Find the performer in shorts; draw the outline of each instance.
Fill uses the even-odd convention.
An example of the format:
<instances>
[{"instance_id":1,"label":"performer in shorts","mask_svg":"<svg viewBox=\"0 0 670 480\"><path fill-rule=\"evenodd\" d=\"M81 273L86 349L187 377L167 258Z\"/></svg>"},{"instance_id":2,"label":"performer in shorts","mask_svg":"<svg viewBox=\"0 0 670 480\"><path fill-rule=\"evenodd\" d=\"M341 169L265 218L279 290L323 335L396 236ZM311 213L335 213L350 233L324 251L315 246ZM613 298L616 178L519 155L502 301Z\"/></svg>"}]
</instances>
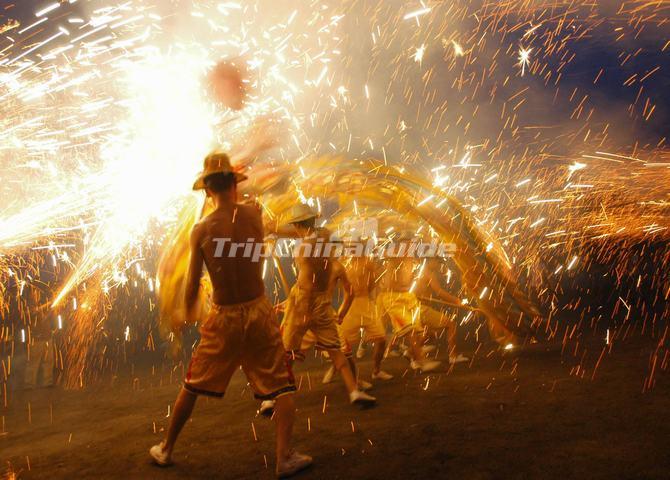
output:
<instances>
[{"instance_id":1,"label":"performer in shorts","mask_svg":"<svg viewBox=\"0 0 670 480\"><path fill-rule=\"evenodd\" d=\"M346 265L347 276L351 284L353 300L349 309L342 323L337 327L344 352L350 362L352 371L356 372L355 363L353 357L353 346L359 341L363 343L373 343L373 365L372 380L389 380L394 377L381 369L381 363L383 359L386 347L386 333L377 313L374 297L374 291L376 284L375 264L372 258L365 256L351 257ZM324 383L329 383L334 373L334 368L330 367L324 376Z\"/></svg>"},{"instance_id":2,"label":"performer in shorts","mask_svg":"<svg viewBox=\"0 0 670 480\"><path fill-rule=\"evenodd\" d=\"M409 254L411 249L409 245L413 240L413 236L408 233L399 234L397 241L401 243L396 249L397 255L386 259L383 272L380 276L380 292L377 296L377 311L381 318L390 320L394 335L394 341L405 336L409 339L409 353L412 369L426 373L436 370L442 363L438 361L427 360L421 348L422 330L420 319L421 308L418 299L411 289L415 279L415 269L418 264L417 260Z\"/></svg>"},{"instance_id":3,"label":"performer in shorts","mask_svg":"<svg viewBox=\"0 0 670 480\"><path fill-rule=\"evenodd\" d=\"M288 228L282 228L279 235L294 236L301 239L294 252L294 257L298 271L298 277L290 292L287 300L282 329L283 344L291 365L297 359L304 360L303 339L309 330L313 334L316 348L327 352L335 367L341 373L352 404L371 405L375 403L376 399L360 390L345 356L342 352L336 323L342 322L351 303L350 285L343 266L336 258L318 251L317 244L330 241L330 231L316 227L317 214L306 205L300 203L292 209ZM333 293L339 282L343 285L345 299L337 314L332 305ZM261 404L261 412L267 412L272 406L269 401Z\"/></svg>"},{"instance_id":4,"label":"performer in shorts","mask_svg":"<svg viewBox=\"0 0 670 480\"><path fill-rule=\"evenodd\" d=\"M289 476L309 466L312 462L311 457L292 451L290 445L295 413L293 394L297 388L286 364L280 333L271 303L265 295L260 263L240 255L230 255L226 243L247 241L263 242L263 229L260 211L254 206L237 203L237 183L247 178L233 171L228 156L223 153L213 153L205 159L203 171L193 186L195 190L204 189L215 205L215 210L195 225L191 235L191 255L185 295L185 303L189 320L193 320L204 263L207 268L213 286L212 305L208 316L200 324L201 339L192 357L183 387L176 400L165 440L149 450L157 465L165 466L171 464L174 446L180 432L190 416L199 395L222 397L233 375L241 366L257 398L275 400L276 438L276 472L279 477ZM217 253L220 239L227 239L223 252Z\"/></svg>"},{"instance_id":5,"label":"performer in shorts","mask_svg":"<svg viewBox=\"0 0 670 480\"><path fill-rule=\"evenodd\" d=\"M475 310L450 293L442 287L440 279L444 275L440 272L441 262L439 257L425 258L425 265L421 274L418 279L415 292L420 302L420 323L426 332L446 329L448 342L450 364L465 362L470 360L458 352L456 322L454 316L443 309L438 310L433 306L439 304L460 309Z\"/></svg>"}]
</instances>

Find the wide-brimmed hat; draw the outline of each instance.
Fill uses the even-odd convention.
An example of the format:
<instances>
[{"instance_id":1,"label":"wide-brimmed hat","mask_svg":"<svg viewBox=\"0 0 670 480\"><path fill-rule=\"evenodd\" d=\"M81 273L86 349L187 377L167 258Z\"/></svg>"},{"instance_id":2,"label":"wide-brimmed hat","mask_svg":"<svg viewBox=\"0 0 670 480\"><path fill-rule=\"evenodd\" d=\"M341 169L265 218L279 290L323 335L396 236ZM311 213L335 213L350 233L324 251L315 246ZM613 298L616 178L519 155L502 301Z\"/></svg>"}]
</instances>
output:
<instances>
[{"instance_id":1,"label":"wide-brimmed hat","mask_svg":"<svg viewBox=\"0 0 670 480\"><path fill-rule=\"evenodd\" d=\"M232 166L229 158L227 154L222 152L215 152L210 154L205 158L203 168L193 185L193 190L200 190L205 188L205 178L211 175L221 173L233 173L237 182L240 182L247 179L245 175L236 171Z\"/></svg>"},{"instance_id":2,"label":"wide-brimmed hat","mask_svg":"<svg viewBox=\"0 0 670 480\"><path fill-rule=\"evenodd\" d=\"M292 224L304 221L309 219L318 217L318 213L308 205L303 203L295 204L291 209L286 223Z\"/></svg>"}]
</instances>

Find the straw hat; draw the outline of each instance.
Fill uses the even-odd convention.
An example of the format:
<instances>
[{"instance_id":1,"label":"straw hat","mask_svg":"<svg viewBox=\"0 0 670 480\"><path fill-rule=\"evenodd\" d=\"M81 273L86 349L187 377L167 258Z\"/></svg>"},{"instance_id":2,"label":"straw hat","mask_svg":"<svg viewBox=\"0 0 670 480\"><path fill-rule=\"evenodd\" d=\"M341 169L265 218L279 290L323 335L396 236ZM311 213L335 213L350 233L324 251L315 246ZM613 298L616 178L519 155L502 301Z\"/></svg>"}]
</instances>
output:
<instances>
[{"instance_id":1,"label":"straw hat","mask_svg":"<svg viewBox=\"0 0 670 480\"><path fill-rule=\"evenodd\" d=\"M227 154L220 152L214 152L207 156L204 161L203 170L198 176L193 186L193 190L200 190L205 188L204 179L211 175L219 173L234 173L237 183L247 179L247 177L241 173L235 171L230 162L230 160Z\"/></svg>"},{"instance_id":2,"label":"straw hat","mask_svg":"<svg viewBox=\"0 0 670 480\"><path fill-rule=\"evenodd\" d=\"M319 214L308 205L303 203L298 203L292 207L290 211L289 216L287 223L292 224L304 221L311 218L317 218Z\"/></svg>"}]
</instances>

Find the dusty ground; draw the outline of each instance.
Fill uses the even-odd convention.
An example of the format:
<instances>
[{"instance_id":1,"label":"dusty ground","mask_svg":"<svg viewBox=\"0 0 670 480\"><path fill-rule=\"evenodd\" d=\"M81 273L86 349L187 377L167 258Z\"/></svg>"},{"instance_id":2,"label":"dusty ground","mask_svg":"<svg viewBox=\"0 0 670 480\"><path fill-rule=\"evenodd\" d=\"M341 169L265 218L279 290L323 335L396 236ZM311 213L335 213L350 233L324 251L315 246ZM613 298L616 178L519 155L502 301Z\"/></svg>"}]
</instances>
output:
<instances>
[{"instance_id":1,"label":"dusty ground","mask_svg":"<svg viewBox=\"0 0 670 480\"><path fill-rule=\"evenodd\" d=\"M450 478L463 479L526 478L670 478L670 377L658 364L654 390L641 393L654 343L637 339L618 345L604 357L592 381L593 366L602 348L602 341L587 343L588 355L562 352L560 345L531 348L502 355L481 348L472 365L458 365L454 370L427 377L408 372L403 359L388 359L387 369L398 376L393 381L375 386L379 407L361 412L346 404L342 384L321 385L317 380L324 369L319 359L309 360L310 379L304 366L296 372L302 376L295 444L315 457L315 467L298 478L331 479ZM242 479L271 478L273 445L271 422L255 416L256 403L251 398L241 374L236 376L225 400L201 399L178 445L175 467L161 470L151 465L146 450L160 439L168 409L176 394L179 371L174 371L172 383L167 367L160 371L121 376L98 387L81 391L44 390L26 393L4 412L4 425L0 438L0 462L20 478L219 478ZM580 363L587 369L583 376L573 368ZM370 372L369 359L362 362L362 372Z\"/></svg>"}]
</instances>

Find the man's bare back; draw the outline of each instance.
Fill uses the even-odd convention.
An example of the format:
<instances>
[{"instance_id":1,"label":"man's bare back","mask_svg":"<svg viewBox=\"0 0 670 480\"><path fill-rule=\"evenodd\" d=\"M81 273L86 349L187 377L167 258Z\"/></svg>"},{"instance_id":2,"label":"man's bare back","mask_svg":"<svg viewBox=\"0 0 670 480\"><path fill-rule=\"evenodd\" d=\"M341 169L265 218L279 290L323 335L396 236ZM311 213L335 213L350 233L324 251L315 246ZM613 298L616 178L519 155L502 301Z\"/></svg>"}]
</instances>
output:
<instances>
[{"instance_id":1,"label":"man's bare back","mask_svg":"<svg viewBox=\"0 0 670 480\"><path fill-rule=\"evenodd\" d=\"M373 261L366 257L353 257L348 264L346 270L347 276L352 286L352 292L355 297L370 297L375 285L375 267Z\"/></svg>"},{"instance_id":2,"label":"man's bare back","mask_svg":"<svg viewBox=\"0 0 670 480\"><path fill-rule=\"evenodd\" d=\"M381 287L383 291L400 292L409 292L415 277L414 269L416 263L415 259L411 258L394 257L387 260L385 266L385 270L381 279L382 283Z\"/></svg>"},{"instance_id":3,"label":"man's bare back","mask_svg":"<svg viewBox=\"0 0 670 480\"><path fill-rule=\"evenodd\" d=\"M319 229L314 236L307 237L301 239L302 245L296 248L295 256L295 260L298 272L296 283L299 288L312 291L319 293L325 292L332 288L333 259L326 257L321 254L315 256L313 250L317 244L317 240L320 239L327 242L330 237L330 232L325 229Z\"/></svg>"},{"instance_id":4,"label":"man's bare back","mask_svg":"<svg viewBox=\"0 0 670 480\"><path fill-rule=\"evenodd\" d=\"M262 265L243 255L243 249L239 248L230 256L230 243L263 242L263 228L260 211L253 205L233 204L224 208L219 208L204 218L194 227L193 240L201 254L210 276L213 287L213 300L215 304L222 305L236 304L256 299L264 294L264 284L262 278ZM220 256L214 255L221 252Z\"/></svg>"},{"instance_id":5,"label":"man's bare back","mask_svg":"<svg viewBox=\"0 0 670 480\"><path fill-rule=\"evenodd\" d=\"M441 287L439 277L439 270L437 271L433 262L427 262L425 266L422 270L422 274L417 277L417 283L414 291L418 297L423 297L428 298L437 293L436 289Z\"/></svg>"}]
</instances>

